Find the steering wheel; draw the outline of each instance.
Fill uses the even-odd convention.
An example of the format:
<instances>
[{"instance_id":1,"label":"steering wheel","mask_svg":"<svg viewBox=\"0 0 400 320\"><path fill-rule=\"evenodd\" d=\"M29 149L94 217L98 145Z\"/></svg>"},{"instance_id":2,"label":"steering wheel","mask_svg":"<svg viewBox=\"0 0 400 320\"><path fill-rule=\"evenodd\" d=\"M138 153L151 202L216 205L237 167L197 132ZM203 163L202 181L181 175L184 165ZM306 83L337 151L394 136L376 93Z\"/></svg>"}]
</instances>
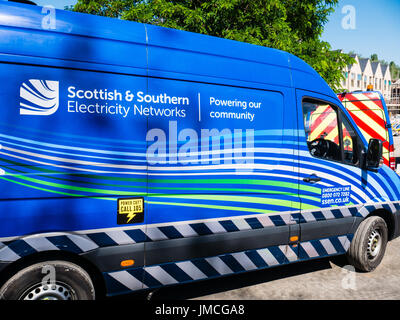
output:
<instances>
[{"instance_id":1,"label":"steering wheel","mask_svg":"<svg viewBox=\"0 0 400 320\"><path fill-rule=\"evenodd\" d=\"M326 140L322 138L317 138L310 142L309 145L311 155L318 157L326 157L330 148L329 142Z\"/></svg>"}]
</instances>

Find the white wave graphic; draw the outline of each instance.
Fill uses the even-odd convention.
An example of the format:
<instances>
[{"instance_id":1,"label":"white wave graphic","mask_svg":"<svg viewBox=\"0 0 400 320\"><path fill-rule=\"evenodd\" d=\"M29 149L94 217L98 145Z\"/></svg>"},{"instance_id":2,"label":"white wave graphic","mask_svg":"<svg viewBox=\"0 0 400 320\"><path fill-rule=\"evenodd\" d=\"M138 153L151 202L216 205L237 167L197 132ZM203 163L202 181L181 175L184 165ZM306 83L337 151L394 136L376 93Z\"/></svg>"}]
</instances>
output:
<instances>
[{"instance_id":1,"label":"white wave graphic","mask_svg":"<svg viewBox=\"0 0 400 320\"><path fill-rule=\"evenodd\" d=\"M20 115L50 115L56 112L59 106L59 82L57 81L43 80L31 79L27 82L22 84L20 88L20 95L21 99L20 106Z\"/></svg>"}]
</instances>

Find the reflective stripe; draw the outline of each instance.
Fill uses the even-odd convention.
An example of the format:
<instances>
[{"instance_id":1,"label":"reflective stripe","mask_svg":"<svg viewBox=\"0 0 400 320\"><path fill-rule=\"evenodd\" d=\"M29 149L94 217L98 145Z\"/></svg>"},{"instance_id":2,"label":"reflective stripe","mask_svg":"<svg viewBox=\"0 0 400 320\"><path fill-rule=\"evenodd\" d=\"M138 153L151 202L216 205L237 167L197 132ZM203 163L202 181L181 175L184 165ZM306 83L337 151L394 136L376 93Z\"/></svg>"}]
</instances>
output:
<instances>
[{"instance_id":1,"label":"reflective stripe","mask_svg":"<svg viewBox=\"0 0 400 320\"><path fill-rule=\"evenodd\" d=\"M148 287L145 285L130 274L129 272L125 271L120 271L107 274L129 289L133 291L139 290Z\"/></svg>"},{"instance_id":2,"label":"reflective stripe","mask_svg":"<svg viewBox=\"0 0 400 320\"><path fill-rule=\"evenodd\" d=\"M207 278L208 277L191 262L189 261L183 261L185 262L180 262L176 264L181 270L182 270L189 276L194 280L198 280Z\"/></svg>"},{"instance_id":3,"label":"reflective stripe","mask_svg":"<svg viewBox=\"0 0 400 320\"><path fill-rule=\"evenodd\" d=\"M305 251L310 258L317 257L319 256L318 252L315 249L311 243L312 242L303 242L305 243L301 243L301 246Z\"/></svg>"},{"instance_id":4,"label":"reflective stripe","mask_svg":"<svg viewBox=\"0 0 400 320\"><path fill-rule=\"evenodd\" d=\"M146 267L145 270L147 272L152 276L158 281L164 285L173 284L177 283L179 282L170 275L163 269L159 266L155 266L153 267Z\"/></svg>"}]
</instances>

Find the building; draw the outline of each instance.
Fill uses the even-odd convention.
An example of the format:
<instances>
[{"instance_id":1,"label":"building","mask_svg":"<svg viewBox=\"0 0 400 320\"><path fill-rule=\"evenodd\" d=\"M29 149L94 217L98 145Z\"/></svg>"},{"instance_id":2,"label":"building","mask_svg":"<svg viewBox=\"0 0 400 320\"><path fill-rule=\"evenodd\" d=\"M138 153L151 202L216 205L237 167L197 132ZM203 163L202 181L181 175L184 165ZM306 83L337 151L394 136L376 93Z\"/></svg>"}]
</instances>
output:
<instances>
[{"instance_id":1,"label":"building","mask_svg":"<svg viewBox=\"0 0 400 320\"><path fill-rule=\"evenodd\" d=\"M382 73L383 77L382 90L381 90L385 100L389 100L391 97L391 90L392 80L391 76L390 69L389 65L382 65Z\"/></svg>"},{"instance_id":2,"label":"building","mask_svg":"<svg viewBox=\"0 0 400 320\"><path fill-rule=\"evenodd\" d=\"M347 66L348 74L347 88L350 91L360 90L362 84L361 82L361 78L362 72L359 59L357 55L350 55L356 60L354 64L350 65Z\"/></svg>"},{"instance_id":3,"label":"building","mask_svg":"<svg viewBox=\"0 0 400 320\"><path fill-rule=\"evenodd\" d=\"M382 85L383 74L382 73L381 63L379 62L371 62L371 64L374 76L373 81L373 86L374 90L381 91Z\"/></svg>"},{"instance_id":4,"label":"building","mask_svg":"<svg viewBox=\"0 0 400 320\"><path fill-rule=\"evenodd\" d=\"M372 83L373 83L374 74L372 69L371 60L366 58L360 58L359 60L361 68L362 74L362 85L361 90L367 90L368 85Z\"/></svg>"},{"instance_id":5,"label":"building","mask_svg":"<svg viewBox=\"0 0 400 320\"><path fill-rule=\"evenodd\" d=\"M373 62L368 58L362 58L355 54L349 55L355 59L355 63L352 64L345 67L343 71L345 77L342 82L342 86L345 91L358 91L356 90L367 91L368 86L372 85L373 89L381 92L386 101L390 100L392 92L392 80L389 65L383 64L379 62Z\"/></svg>"},{"instance_id":6,"label":"building","mask_svg":"<svg viewBox=\"0 0 400 320\"><path fill-rule=\"evenodd\" d=\"M389 110L393 115L398 114L400 114L400 79L391 84L391 96L389 100L387 102L387 106Z\"/></svg>"}]
</instances>

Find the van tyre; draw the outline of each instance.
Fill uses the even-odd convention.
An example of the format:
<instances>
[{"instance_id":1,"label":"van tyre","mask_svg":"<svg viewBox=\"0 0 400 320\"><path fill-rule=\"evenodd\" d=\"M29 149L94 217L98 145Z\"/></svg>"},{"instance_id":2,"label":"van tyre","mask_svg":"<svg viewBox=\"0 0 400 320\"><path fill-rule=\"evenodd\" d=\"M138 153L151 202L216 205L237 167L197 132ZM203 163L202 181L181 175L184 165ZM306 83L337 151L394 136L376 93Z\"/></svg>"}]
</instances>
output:
<instances>
[{"instance_id":1,"label":"van tyre","mask_svg":"<svg viewBox=\"0 0 400 320\"><path fill-rule=\"evenodd\" d=\"M369 272L375 269L381 262L385 253L388 237L388 228L383 218L376 216L372 216L362 221L358 228L350 245L347 255L349 261L357 270L365 272Z\"/></svg>"},{"instance_id":2,"label":"van tyre","mask_svg":"<svg viewBox=\"0 0 400 320\"><path fill-rule=\"evenodd\" d=\"M32 265L21 270L8 280L0 289L0 299L11 300L95 300L95 290L91 279L86 271L74 263L63 261L46 261Z\"/></svg>"}]
</instances>

